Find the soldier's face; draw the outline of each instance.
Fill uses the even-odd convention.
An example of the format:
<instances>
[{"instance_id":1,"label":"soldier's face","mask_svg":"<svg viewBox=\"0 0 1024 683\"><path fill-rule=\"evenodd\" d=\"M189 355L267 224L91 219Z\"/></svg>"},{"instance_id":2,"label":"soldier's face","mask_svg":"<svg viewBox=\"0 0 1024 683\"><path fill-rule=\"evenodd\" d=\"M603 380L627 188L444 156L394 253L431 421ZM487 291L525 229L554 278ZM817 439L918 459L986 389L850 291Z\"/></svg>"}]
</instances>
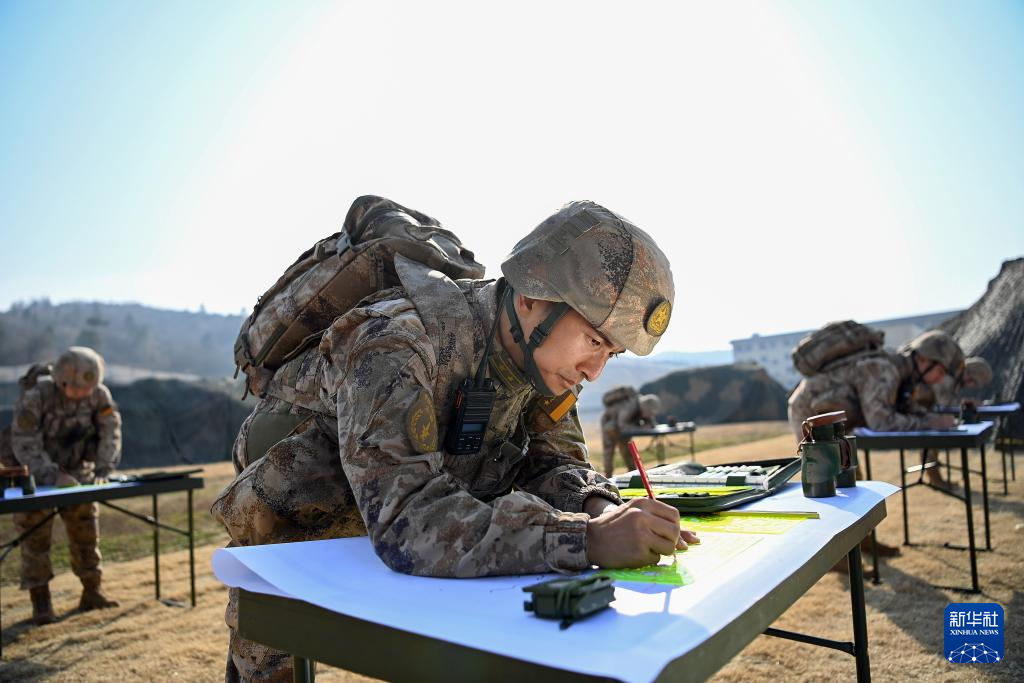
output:
<instances>
[{"instance_id":1,"label":"soldier's face","mask_svg":"<svg viewBox=\"0 0 1024 683\"><path fill-rule=\"evenodd\" d=\"M595 381L600 375L609 359L626 349L613 344L597 331L577 312L570 309L555 325L547 339L533 352L534 360L547 386L556 393L564 392L584 380ZM552 306L551 302L530 299L517 295L517 311L527 338L535 327L543 321ZM509 351L522 368L522 354Z\"/></svg>"},{"instance_id":2,"label":"soldier's face","mask_svg":"<svg viewBox=\"0 0 1024 683\"><path fill-rule=\"evenodd\" d=\"M925 383L930 385L935 384L943 380L946 375L946 370L940 363L926 359L917 355L916 360L922 379Z\"/></svg>"},{"instance_id":3,"label":"soldier's face","mask_svg":"<svg viewBox=\"0 0 1024 683\"><path fill-rule=\"evenodd\" d=\"M79 401L89 396L93 390L93 387L83 387L70 384L64 384L63 387L64 393L67 398L74 401Z\"/></svg>"}]
</instances>

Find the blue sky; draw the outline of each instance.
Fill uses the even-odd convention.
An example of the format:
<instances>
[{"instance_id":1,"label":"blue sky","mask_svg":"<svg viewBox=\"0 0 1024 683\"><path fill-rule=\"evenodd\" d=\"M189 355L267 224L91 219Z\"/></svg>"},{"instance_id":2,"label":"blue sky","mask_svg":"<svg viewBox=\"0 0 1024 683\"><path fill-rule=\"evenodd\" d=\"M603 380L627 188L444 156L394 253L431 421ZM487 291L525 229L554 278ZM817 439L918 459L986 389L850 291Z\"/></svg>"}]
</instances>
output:
<instances>
[{"instance_id":1,"label":"blue sky","mask_svg":"<svg viewBox=\"0 0 1024 683\"><path fill-rule=\"evenodd\" d=\"M514 241L566 200L590 197L627 216L654 236L672 259L677 291L676 316L660 350L726 349L730 339L813 327L836 318L879 319L969 306L1005 260L1024 253L1024 2L539 3L263 2L0 3L0 308L28 299L130 301L171 308L235 313L249 307L301 250L338 228L352 197L378 193L437 216L475 250L493 276Z\"/></svg>"}]
</instances>

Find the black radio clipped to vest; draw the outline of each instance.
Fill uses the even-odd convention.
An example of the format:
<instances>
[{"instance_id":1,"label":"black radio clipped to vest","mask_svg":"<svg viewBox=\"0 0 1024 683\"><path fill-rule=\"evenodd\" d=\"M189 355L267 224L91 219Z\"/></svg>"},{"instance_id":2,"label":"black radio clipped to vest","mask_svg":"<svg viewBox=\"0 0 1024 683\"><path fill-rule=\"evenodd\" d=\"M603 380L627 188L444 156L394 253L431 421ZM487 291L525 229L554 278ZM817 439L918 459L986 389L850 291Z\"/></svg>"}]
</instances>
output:
<instances>
[{"instance_id":1,"label":"black radio clipped to vest","mask_svg":"<svg viewBox=\"0 0 1024 683\"><path fill-rule=\"evenodd\" d=\"M460 384L455 397L452 417L447 427L445 442L445 448L448 453L455 455L475 454L479 452L490 418L496 394L492 379L486 379L478 386L468 377Z\"/></svg>"}]
</instances>

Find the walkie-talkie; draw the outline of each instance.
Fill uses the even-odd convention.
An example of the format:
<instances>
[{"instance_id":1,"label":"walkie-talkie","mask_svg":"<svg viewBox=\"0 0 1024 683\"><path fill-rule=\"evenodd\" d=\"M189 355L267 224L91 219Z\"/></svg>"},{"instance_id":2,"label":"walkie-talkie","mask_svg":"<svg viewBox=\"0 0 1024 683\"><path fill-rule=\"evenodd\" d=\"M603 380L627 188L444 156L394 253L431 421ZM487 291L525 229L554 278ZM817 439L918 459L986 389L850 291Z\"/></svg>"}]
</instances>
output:
<instances>
[{"instance_id":1,"label":"walkie-talkie","mask_svg":"<svg viewBox=\"0 0 1024 683\"><path fill-rule=\"evenodd\" d=\"M492 379L485 379L481 386L476 386L473 379L467 378L460 385L456 393L452 417L447 427L445 446L447 452L454 455L475 454L479 452L488 425L496 394Z\"/></svg>"},{"instance_id":2,"label":"walkie-talkie","mask_svg":"<svg viewBox=\"0 0 1024 683\"><path fill-rule=\"evenodd\" d=\"M476 454L480 451L489 422L496 395L496 391L492 380L484 377L485 369L488 362L491 345L501 314L503 298L507 295L507 290L499 296L495 320L488 336L483 355L474 377L464 379L457 389L450 419L448 423L445 438L445 449L449 454L458 455Z\"/></svg>"}]
</instances>

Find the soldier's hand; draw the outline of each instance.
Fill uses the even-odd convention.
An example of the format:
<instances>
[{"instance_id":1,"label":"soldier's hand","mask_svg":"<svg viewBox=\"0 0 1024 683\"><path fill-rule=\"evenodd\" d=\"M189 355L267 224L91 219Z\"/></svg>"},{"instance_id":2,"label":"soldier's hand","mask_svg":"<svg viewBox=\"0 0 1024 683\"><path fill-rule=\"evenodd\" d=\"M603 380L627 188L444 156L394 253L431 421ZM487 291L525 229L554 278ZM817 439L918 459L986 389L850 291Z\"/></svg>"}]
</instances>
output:
<instances>
[{"instance_id":1,"label":"soldier's hand","mask_svg":"<svg viewBox=\"0 0 1024 683\"><path fill-rule=\"evenodd\" d=\"M608 510L588 523L587 534L587 556L590 563L609 568L639 567L657 563L663 555L673 555L676 549L685 549L688 543L700 542L692 532L680 532L678 510L666 504L646 498L636 498L625 504Z\"/></svg>"},{"instance_id":2,"label":"soldier's hand","mask_svg":"<svg viewBox=\"0 0 1024 683\"><path fill-rule=\"evenodd\" d=\"M62 488L78 486L79 482L73 477L65 472L61 471L57 474L56 481L56 487Z\"/></svg>"},{"instance_id":3,"label":"soldier's hand","mask_svg":"<svg viewBox=\"0 0 1024 683\"><path fill-rule=\"evenodd\" d=\"M956 418L954 415L944 414L937 414L928 416L929 428L936 430L950 430L956 427Z\"/></svg>"}]
</instances>

